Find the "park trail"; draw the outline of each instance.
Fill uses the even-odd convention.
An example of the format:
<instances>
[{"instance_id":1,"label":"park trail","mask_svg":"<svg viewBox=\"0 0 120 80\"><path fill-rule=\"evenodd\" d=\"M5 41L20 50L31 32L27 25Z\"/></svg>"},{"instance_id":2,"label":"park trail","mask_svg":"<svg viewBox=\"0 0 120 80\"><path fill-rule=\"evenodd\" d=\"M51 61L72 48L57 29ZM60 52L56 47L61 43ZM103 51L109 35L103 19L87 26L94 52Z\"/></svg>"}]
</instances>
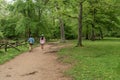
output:
<instances>
[{"instance_id":1,"label":"park trail","mask_svg":"<svg viewBox=\"0 0 120 80\"><path fill-rule=\"evenodd\" d=\"M32 52L27 52L23 53L11 60L2 65L0 65L0 80L71 80L71 79L64 76L64 74L63 74L66 69L68 69L68 65L63 64L58 61L58 58L56 54L55 53L62 47L64 47L56 44L58 43L50 43L45 45L45 49L43 50L42 51L40 47L33 48Z\"/></svg>"}]
</instances>

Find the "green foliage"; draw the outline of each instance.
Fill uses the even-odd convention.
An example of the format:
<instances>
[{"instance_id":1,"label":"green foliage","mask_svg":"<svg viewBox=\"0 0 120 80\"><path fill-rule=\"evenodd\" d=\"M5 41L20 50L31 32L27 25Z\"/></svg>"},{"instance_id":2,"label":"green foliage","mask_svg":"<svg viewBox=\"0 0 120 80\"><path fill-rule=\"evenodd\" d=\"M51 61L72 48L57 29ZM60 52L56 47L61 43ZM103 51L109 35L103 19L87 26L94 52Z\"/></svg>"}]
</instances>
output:
<instances>
[{"instance_id":1,"label":"green foliage","mask_svg":"<svg viewBox=\"0 0 120 80\"><path fill-rule=\"evenodd\" d=\"M60 39L60 27L57 26L56 28L52 30L52 38L55 39L55 38Z\"/></svg>"},{"instance_id":2,"label":"green foliage","mask_svg":"<svg viewBox=\"0 0 120 80\"><path fill-rule=\"evenodd\" d=\"M3 34L0 30L0 39L3 38Z\"/></svg>"},{"instance_id":3,"label":"green foliage","mask_svg":"<svg viewBox=\"0 0 120 80\"><path fill-rule=\"evenodd\" d=\"M60 37L60 35L59 28L55 26L59 26L59 18L61 18L67 26L66 26L65 30L66 34L66 39L73 38L75 38L77 35L77 29L78 23L77 18L78 20L79 7L79 3L82 2L83 2L83 35L81 36L85 36L88 28L89 36L91 36L92 26L93 22L95 26L95 35L99 35L100 33L100 28L103 33L103 36L115 36L119 37L120 35L119 29L120 29L119 24L120 26L120 18L119 14L120 12L119 5L119 1L117 0L57 0L59 1L53 0L41 0L43 1L37 0L25 0L27 1L22 0L18 0L14 1L15 2L11 4L7 4L4 0L2 0L0 6L1 10L0 15L0 28L3 34L3 36L10 38L13 37L25 37L27 38L30 33L36 37L39 37L40 34L43 33L48 37L54 38L56 36L51 33L54 32L57 36L56 38ZM95 13L94 15L94 11L95 9ZM89 28L85 27L88 26Z\"/></svg>"},{"instance_id":4,"label":"green foliage","mask_svg":"<svg viewBox=\"0 0 120 80\"><path fill-rule=\"evenodd\" d=\"M92 42L90 41L84 41L84 45L86 45L86 46L81 48L77 47L71 47L62 49L59 53L59 54L61 58L60 58L63 62L73 64L72 68L68 71L65 73L67 74L74 78L74 80L119 80L120 78L120 69L119 71L120 65L120 57L119 59L120 53L120 48L119 50L120 44L120 39L114 38L106 38L106 39L99 41ZM75 45L76 41L74 42L69 42L71 43L75 43L72 45Z\"/></svg>"},{"instance_id":5,"label":"green foliage","mask_svg":"<svg viewBox=\"0 0 120 80\"><path fill-rule=\"evenodd\" d=\"M3 34L3 36L7 38L11 38L16 37L15 29L16 23L15 25L15 20L13 19L4 20L6 19L2 20L1 21L1 30Z\"/></svg>"},{"instance_id":6,"label":"green foliage","mask_svg":"<svg viewBox=\"0 0 120 80\"><path fill-rule=\"evenodd\" d=\"M65 29L65 35L67 40L70 40L78 38L77 37L75 34L75 33L72 28L71 26L67 26L66 24Z\"/></svg>"},{"instance_id":7,"label":"green foliage","mask_svg":"<svg viewBox=\"0 0 120 80\"><path fill-rule=\"evenodd\" d=\"M2 18L6 18L7 15L8 17L8 11L6 10L7 4L5 0L0 0L0 11L1 9L0 14L0 20Z\"/></svg>"},{"instance_id":8,"label":"green foliage","mask_svg":"<svg viewBox=\"0 0 120 80\"><path fill-rule=\"evenodd\" d=\"M50 19L51 18L47 18L47 14L48 15L45 9L45 6L44 1L41 1L37 2L37 3L31 0L23 1L25 0L16 0L13 4L9 4L8 7L8 9L10 12L8 19L3 19L4 21L3 20L1 24L3 27L1 28L6 38L7 36L7 38L14 37L29 37L27 36L31 34L35 36L35 37L39 37L41 33L45 33L46 35L50 35L50 31L51 32L49 28L50 26L51 28L51 22L50 22L46 19ZM41 6L38 6L39 5ZM10 21L11 20L13 21Z\"/></svg>"},{"instance_id":9,"label":"green foliage","mask_svg":"<svg viewBox=\"0 0 120 80\"><path fill-rule=\"evenodd\" d=\"M65 38L68 40L76 39L77 35L75 35L75 33L71 26L65 25L64 24L65 30ZM57 26L56 29L55 28L52 32L52 36L54 36L51 38L55 38L60 39L60 27Z\"/></svg>"}]
</instances>

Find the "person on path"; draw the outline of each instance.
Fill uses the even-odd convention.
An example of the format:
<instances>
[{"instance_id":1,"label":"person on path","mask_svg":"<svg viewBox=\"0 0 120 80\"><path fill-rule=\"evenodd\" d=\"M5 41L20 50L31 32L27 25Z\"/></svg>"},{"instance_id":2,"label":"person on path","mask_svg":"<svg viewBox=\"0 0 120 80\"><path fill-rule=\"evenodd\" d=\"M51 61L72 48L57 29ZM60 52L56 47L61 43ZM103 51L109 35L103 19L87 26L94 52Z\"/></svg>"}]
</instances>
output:
<instances>
[{"instance_id":1,"label":"person on path","mask_svg":"<svg viewBox=\"0 0 120 80\"><path fill-rule=\"evenodd\" d=\"M32 47L35 41L33 37L31 35L28 40L29 44L29 51L31 52L32 51Z\"/></svg>"},{"instance_id":2,"label":"person on path","mask_svg":"<svg viewBox=\"0 0 120 80\"><path fill-rule=\"evenodd\" d=\"M44 49L44 45L46 41L46 40L43 34L42 34L40 38L40 41L41 49Z\"/></svg>"}]
</instances>

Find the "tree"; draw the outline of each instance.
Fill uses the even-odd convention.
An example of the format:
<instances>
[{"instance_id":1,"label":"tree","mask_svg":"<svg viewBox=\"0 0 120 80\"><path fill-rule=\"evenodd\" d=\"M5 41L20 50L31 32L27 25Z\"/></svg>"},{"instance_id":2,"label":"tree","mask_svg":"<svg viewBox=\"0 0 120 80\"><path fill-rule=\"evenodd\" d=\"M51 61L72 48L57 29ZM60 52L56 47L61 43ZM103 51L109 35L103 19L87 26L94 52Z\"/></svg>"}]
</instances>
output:
<instances>
[{"instance_id":1,"label":"tree","mask_svg":"<svg viewBox=\"0 0 120 80\"><path fill-rule=\"evenodd\" d=\"M74 18L73 16L69 14L65 14L64 12L64 14L69 17L78 19L78 41L77 46L82 46L80 47L84 46L82 44L82 20L83 6L83 2L86 0L71 0L67 1L65 0L67 4L68 2L70 7L71 5L71 7L73 10L72 11L70 10L71 13L73 11L77 12L75 14L77 13L78 16L74 15L76 16ZM78 11L75 11L76 9ZM77 6L77 7L76 8L76 6ZM68 5L67 5L67 6L68 6Z\"/></svg>"},{"instance_id":2,"label":"tree","mask_svg":"<svg viewBox=\"0 0 120 80\"><path fill-rule=\"evenodd\" d=\"M80 10L79 15L78 21L79 21L78 34L78 42L77 46L83 46L82 43L82 11L83 7L82 6L83 2L79 2L79 6L80 8L79 12Z\"/></svg>"},{"instance_id":3,"label":"tree","mask_svg":"<svg viewBox=\"0 0 120 80\"><path fill-rule=\"evenodd\" d=\"M54 3L55 4L54 7L56 8L54 8L56 12L58 15L57 14L56 19L60 20L59 21L60 33L60 38L61 40L59 41L64 43L65 41L65 33L64 26L65 28L64 23L65 25L62 13L64 8L63 5L64 7L63 2L62 0L60 1L55 1L57 0L53 1L52 0L52 5Z\"/></svg>"},{"instance_id":4,"label":"tree","mask_svg":"<svg viewBox=\"0 0 120 80\"><path fill-rule=\"evenodd\" d=\"M43 1L35 0L37 1L29 0L26 1L22 0L18 0L14 2L14 4L9 5L9 9L11 12L11 14L9 15L13 16L13 14L15 19L16 17L18 20L16 23L16 31L18 34L25 35L26 38L28 38L31 34L34 35L34 36L39 38L41 33L43 33L43 32L47 34L50 32L48 28L49 23L48 23L46 15L47 14L46 9L47 0ZM20 17L22 18L17 18L19 17Z\"/></svg>"}]
</instances>

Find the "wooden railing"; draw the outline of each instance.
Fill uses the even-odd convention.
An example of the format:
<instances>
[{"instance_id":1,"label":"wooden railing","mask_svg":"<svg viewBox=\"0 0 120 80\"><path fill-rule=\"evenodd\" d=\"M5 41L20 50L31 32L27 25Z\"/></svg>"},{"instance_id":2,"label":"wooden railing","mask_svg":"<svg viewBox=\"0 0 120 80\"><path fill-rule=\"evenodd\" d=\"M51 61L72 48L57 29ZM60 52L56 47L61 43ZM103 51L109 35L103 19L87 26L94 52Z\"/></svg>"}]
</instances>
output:
<instances>
[{"instance_id":1,"label":"wooden railing","mask_svg":"<svg viewBox=\"0 0 120 80\"><path fill-rule=\"evenodd\" d=\"M0 49L4 49L6 52L8 48L13 48L19 51L21 50L17 48L17 46L21 46L26 44L26 42L24 41L20 42L16 41L17 42L13 42L3 41L5 42L0 42Z\"/></svg>"}]
</instances>

